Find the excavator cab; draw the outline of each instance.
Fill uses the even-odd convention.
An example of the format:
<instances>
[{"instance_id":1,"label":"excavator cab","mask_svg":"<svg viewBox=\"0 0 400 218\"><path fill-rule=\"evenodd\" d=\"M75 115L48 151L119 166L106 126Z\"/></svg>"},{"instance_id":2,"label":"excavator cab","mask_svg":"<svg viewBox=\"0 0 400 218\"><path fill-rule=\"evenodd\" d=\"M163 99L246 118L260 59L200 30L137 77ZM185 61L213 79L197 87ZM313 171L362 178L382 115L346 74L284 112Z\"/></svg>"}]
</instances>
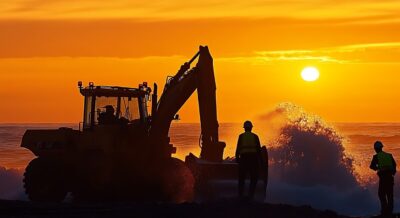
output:
<instances>
[{"instance_id":1,"label":"excavator cab","mask_svg":"<svg viewBox=\"0 0 400 218\"><path fill-rule=\"evenodd\" d=\"M80 92L84 97L84 107L83 126L83 130L91 129L95 126L100 125L132 124L146 124L148 119L147 104L151 90L147 85L147 83L140 84L138 88L133 88L110 86L96 86L91 82L88 87L82 87L82 82L78 82Z\"/></svg>"}]
</instances>

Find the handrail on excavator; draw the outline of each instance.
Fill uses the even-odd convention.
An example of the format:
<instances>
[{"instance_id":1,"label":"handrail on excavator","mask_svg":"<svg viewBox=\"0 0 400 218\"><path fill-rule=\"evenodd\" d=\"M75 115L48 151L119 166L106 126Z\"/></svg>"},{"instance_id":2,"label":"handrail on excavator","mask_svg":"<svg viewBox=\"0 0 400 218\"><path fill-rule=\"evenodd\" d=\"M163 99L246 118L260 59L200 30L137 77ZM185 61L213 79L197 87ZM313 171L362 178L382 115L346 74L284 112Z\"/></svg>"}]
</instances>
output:
<instances>
[{"instance_id":1,"label":"handrail on excavator","mask_svg":"<svg viewBox=\"0 0 400 218\"><path fill-rule=\"evenodd\" d=\"M200 54L200 49L187 63L190 65Z\"/></svg>"}]
</instances>

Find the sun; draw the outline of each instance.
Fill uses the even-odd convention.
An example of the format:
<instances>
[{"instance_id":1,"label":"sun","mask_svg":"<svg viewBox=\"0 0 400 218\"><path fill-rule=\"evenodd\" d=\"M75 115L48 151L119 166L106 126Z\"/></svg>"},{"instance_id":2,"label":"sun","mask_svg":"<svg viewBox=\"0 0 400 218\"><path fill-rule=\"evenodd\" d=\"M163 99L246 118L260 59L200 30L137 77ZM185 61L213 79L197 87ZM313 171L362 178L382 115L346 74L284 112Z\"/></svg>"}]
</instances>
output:
<instances>
[{"instance_id":1,"label":"sun","mask_svg":"<svg viewBox=\"0 0 400 218\"><path fill-rule=\"evenodd\" d=\"M302 78L306 81L310 82L315 81L319 78L319 72L317 68L313 67L306 67L302 70L301 74Z\"/></svg>"}]
</instances>

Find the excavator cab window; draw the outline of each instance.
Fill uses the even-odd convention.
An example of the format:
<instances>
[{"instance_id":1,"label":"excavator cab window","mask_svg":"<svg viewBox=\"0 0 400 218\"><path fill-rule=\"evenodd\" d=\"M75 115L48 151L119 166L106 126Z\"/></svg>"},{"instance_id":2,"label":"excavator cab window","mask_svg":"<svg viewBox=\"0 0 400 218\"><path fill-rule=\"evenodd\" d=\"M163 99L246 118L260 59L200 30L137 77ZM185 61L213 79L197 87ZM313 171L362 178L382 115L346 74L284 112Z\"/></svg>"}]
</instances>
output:
<instances>
[{"instance_id":1,"label":"excavator cab window","mask_svg":"<svg viewBox=\"0 0 400 218\"><path fill-rule=\"evenodd\" d=\"M96 97L95 106L95 124L113 124L117 123L118 117L118 97Z\"/></svg>"},{"instance_id":2,"label":"excavator cab window","mask_svg":"<svg viewBox=\"0 0 400 218\"><path fill-rule=\"evenodd\" d=\"M120 100L120 106L119 115L120 117L125 119L131 121L131 122L135 120L140 120L140 116L139 103L137 98L127 97L121 97Z\"/></svg>"},{"instance_id":3,"label":"excavator cab window","mask_svg":"<svg viewBox=\"0 0 400 218\"><path fill-rule=\"evenodd\" d=\"M92 126L92 108L93 97L91 96L86 96L84 100L84 116L83 127L84 129L89 128Z\"/></svg>"},{"instance_id":4,"label":"excavator cab window","mask_svg":"<svg viewBox=\"0 0 400 218\"><path fill-rule=\"evenodd\" d=\"M148 109L143 103L143 98L137 97L121 97L93 96L85 96L84 121L84 128L90 128L96 125L108 124L129 123L139 122L143 120L147 116L147 112L144 111Z\"/></svg>"}]
</instances>

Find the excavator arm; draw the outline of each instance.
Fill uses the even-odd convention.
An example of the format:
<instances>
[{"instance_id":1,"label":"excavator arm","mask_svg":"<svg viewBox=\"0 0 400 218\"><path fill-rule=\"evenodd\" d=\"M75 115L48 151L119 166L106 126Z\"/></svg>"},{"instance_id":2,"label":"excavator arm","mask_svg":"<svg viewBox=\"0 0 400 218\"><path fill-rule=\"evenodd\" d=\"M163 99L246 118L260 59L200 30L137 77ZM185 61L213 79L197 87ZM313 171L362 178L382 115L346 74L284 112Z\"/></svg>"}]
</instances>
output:
<instances>
[{"instance_id":1,"label":"excavator arm","mask_svg":"<svg viewBox=\"0 0 400 218\"><path fill-rule=\"evenodd\" d=\"M164 143L169 143L168 135L171 123L175 115L193 93L197 89L199 106L201 126L201 149L200 159L211 161L222 161L223 151L226 144L219 141L218 130L219 125L217 120L216 97L216 86L213 67L213 60L207 46L200 46L199 52L188 62L181 66L180 70L176 74L168 79L163 92L157 104L155 110L153 110L151 125L149 134L152 139ZM195 67L190 68L190 64L198 57L198 62Z\"/></svg>"}]
</instances>

